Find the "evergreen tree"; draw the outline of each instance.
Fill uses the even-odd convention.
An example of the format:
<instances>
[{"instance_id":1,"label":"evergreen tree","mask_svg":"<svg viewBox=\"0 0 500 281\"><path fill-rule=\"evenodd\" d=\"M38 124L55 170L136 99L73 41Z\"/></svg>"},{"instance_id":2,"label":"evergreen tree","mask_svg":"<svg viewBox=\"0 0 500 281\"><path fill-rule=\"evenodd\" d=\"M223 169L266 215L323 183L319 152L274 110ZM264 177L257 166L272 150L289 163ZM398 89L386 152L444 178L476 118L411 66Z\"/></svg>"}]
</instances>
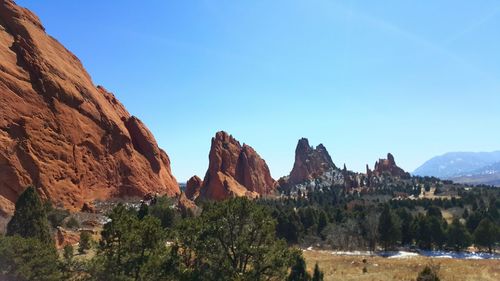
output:
<instances>
[{"instance_id":1,"label":"evergreen tree","mask_svg":"<svg viewBox=\"0 0 500 281\"><path fill-rule=\"evenodd\" d=\"M379 221L378 231L379 235L379 239L383 246L385 251L386 251L397 242L400 238L401 234L400 229L397 224L391 212L390 213L389 205L386 204L380 216Z\"/></svg>"},{"instance_id":2,"label":"evergreen tree","mask_svg":"<svg viewBox=\"0 0 500 281\"><path fill-rule=\"evenodd\" d=\"M458 219L454 219L452 223L448 228L447 238L447 242L448 246L452 247L457 251L458 251L470 245L471 239L470 235L465 227L465 226L462 225Z\"/></svg>"},{"instance_id":3,"label":"evergreen tree","mask_svg":"<svg viewBox=\"0 0 500 281\"><path fill-rule=\"evenodd\" d=\"M155 200L155 203L153 203L148 207L149 211L149 215L150 215L159 219L163 228L169 228L173 226L175 222L176 216L175 210L171 207L173 204L170 198L163 196L165 197L160 197Z\"/></svg>"},{"instance_id":4,"label":"evergreen tree","mask_svg":"<svg viewBox=\"0 0 500 281\"><path fill-rule=\"evenodd\" d=\"M321 233L325 228L327 225L328 221L327 216L325 212L321 210L319 214L317 230L317 234L320 235L321 235Z\"/></svg>"},{"instance_id":5,"label":"evergreen tree","mask_svg":"<svg viewBox=\"0 0 500 281\"><path fill-rule=\"evenodd\" d=\"M493 224L489 219L485 218L480 222L478 226L474 232L474 242L480 246L487 247L489 252L491 253L494 244L499 241L499 234L498 227Z\"/></svg>"},{"instance_id":6,"label":"evergreen tree","mask_svg":"<svg viewBox=\"0 0 500 281\"><path fill-rule=\"evenodd\" d=\"M165 279L163 268L166 268L162 262L168 260L166 257L167 249L165 244L164 233L160 221L156 218L149 216L144 217L143 220L139 220L135 211L126 209L123 205L119 204L110 214L111 221L105 225L101 233L101 238L97 256L92 260L90 270L91 280L161 280Z\"/></svg>"},{"instance_id":7,"label":"evergreen tree","mask_svg":"<svg viewBox=\"0 0 500 281\"><path fill-rule=\"evenodd\" d=\"M431 216L426 219L429 229L430 232L428 234L431 238L432 243L438 248L442 248L442 247L446 241L446 235L444 230L443 227L442 219L437 216Z\"/></svg>"},{"instance_id":8,"label":"evergreen tree","mask_svg":"<svg viewBox=\"0 0 500 281\"><path fill-rule=\"evenodd\" d=\"M414 237L414 234L412 229L413 219L412 215L406 209L402 208L400 208L397 212L401 222L401 241L403 245L406 245L411 244Z\"/></svg>"},{"instance_id":9,"label":"evergreen tree","mask_svg":"<svg viewBox=\"0 0 500 281\"><path fill-rule=\"evenodd\" d=\"M63 261L61 264L62 273L64 278L62 279L66 280L70 280L72 274L74 262L73 258L74 254L74 249L72 245L66 245L63 249Z\"/></svg>"},{"instance_id":10,"label":"evergreen tree","mask_svg":"<svg viewBox=\"0 0 500 281\"><path fill-rule=\"evenodd\" d=\"M304 259L301 254L297 254L294 258L294 264L292 265L290 273L287 279L287 281L307 281L311 280L311 276L310 275L307 271L306 264Z\"/></svg>"},{"instance_id":11,"label":"evergreen tree","mask_svg":"<svg viewBox=\"0 0 500 281\"><path fill-rule=\"evenodd\" d=\"M138 213L138 217L141 221L145 216L147 216L149 212L149 206L144 202L142 202L139 209Z\"/></svg>"},{"instance_id":12,"label":"evergreen tree","mask_svg":"<svg viewBox=\"0 0 500 281\"><path fill-rule=\"evenodd\" d=\"M189 218L179 223L176 228L175 247L180 250L177 254L180 258L183 274L184 278L196 276L197 280L216 280L221 281L238 280L242 281L259 280L282 280L286 279L288 269L291 265L295 251L289 249L284 241L276 238L276 223L269 214L267 209L246 198L235 198L220 202L206 204L200 217Z\"/></svg>"},{"instance_id":13,"label":"evergreen tree","mask_svg":"<svg viewBox=\"0 0 500 281\"><path fill-rule=\"evenodd\" d=\"M0 237L0 280L31 281L57 281L61 280L61 275L58 266L58 256L54 246L46 243L34 238L23 238L19 236L5 237Z\"/></svg>"},{"instance_id":14,"label":"evergreen tree","mask_svg":"<svg viewBox=\"0 0 500 281\"><path fill-rule=\"evenodd\" d=\"M49 244L53 244L53 240L48 220L45 212L45 208L36 191L35 188L30 186L21 194L16 203L14 215L7 226L7 235L10 236L18 235L25 238L34 238Z\"/></svg>"},{"instance_id":15,"label":"evergreen tree","mask_svg":"<svg viewBox=\"0 0 500 281\"><path fill-rule=\"evenodd\" d=\"M87 253L85 252L91 248L91 246L92 238L90 233L86 231L82 231L80 234L80 238L78 250L79 253L82 254Z\"/></svg>"},{"instance_id":16,"label":"evergreen tree","mask_svg":"<svg viewBox=\"0 0 500 281\"><path fill-rule=\"evenodd\" d=\"M313 281L323 281L324 279L324 274L320 269L317 263L316 262L313 275L312 280Z\"/></svg>"},{"instance_id":17,"label":"evergreen tree","mask_svg":"<svg viewBox=\"0 0 500 281\"><path fill-rule=\"evenodd\" d=\"M413 228L413 230L415 234L415 241L419 248L424 249L431 249L432 247L432 238L430 234L430 227L428 223L428 218L422 215L418 215L414 221Z\"/></svg>"}]
</instances>

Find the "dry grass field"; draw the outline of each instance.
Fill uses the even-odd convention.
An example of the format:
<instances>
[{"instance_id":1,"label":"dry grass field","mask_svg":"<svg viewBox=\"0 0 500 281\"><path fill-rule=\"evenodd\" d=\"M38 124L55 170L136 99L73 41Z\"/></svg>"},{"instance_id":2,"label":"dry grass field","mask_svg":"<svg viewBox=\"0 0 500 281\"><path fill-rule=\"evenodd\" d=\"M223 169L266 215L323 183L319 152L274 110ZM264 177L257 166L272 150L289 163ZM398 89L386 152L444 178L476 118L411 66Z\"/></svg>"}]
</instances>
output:
<instances>
[{"instance_id":1,"label":"dry grass field","mask_svg":"<svg viewBox=\"0 0 500 281\"><path fill-rule=\"evenodd\" d=\"M313 269L316 262L318 263L321 269L325 274L325 281L336 280L348 281L352 280L369 281L382 281L393 280L404 281L415 280L418 274L425 266L430 264L439 265L439 276L442 281L496 281L500 280L500 260L466 260L435 258L421 257L416 257L393 259L379 257L363 256L345 256L333 255L327 252L317 251L304 251L304 256L307 262L309 269ZM363 273L363 267L366 267L366 273ZM363 259L366 259L366 263L363 263Z\"/></svg>"}]
</instances>

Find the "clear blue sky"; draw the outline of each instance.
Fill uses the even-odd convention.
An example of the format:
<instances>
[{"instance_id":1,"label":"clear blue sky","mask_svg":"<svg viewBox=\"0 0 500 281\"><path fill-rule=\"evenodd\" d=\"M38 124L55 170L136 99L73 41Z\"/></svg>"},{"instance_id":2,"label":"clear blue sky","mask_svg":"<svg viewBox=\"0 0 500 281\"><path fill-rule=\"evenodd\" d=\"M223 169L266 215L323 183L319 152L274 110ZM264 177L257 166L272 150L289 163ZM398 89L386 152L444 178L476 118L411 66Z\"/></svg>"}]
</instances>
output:
<instances>
[{"instance_id":1,"label":"clear blue sky","mask_svg":"<svg viewBox=\"0 0 500 281\"><path fill-rule=\"evenodd\" d=\"M39 15L48 32L80 58L96 84L103 85L120 99L131 113L144 121L170 156L177 181L185 181L193 174L203 176L207 167L210 139L217 130L226 130L241 141L253 146L267 162L274 178L288 174L292 167L296 142L301 137L308 137L312 145L325 144L335 163L359 171L390 151L405 170L412 171L430 157L450 151L490 151L500 149L500 1L424 1L420 0L396 1L273 1L263 0L241 1L114 1L18 0L19 4L29 8Z\"/></svg>"}]
</instances>

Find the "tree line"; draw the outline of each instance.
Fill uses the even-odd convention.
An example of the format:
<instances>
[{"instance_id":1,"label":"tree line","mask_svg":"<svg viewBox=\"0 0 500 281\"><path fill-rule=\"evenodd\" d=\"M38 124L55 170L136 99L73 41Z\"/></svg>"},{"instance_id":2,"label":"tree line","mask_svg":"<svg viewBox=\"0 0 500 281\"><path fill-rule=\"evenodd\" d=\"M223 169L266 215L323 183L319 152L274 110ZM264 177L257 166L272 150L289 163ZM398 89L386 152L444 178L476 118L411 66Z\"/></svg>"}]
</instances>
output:
<instances>
[{"instance_id":1,"label":"tree line","mask_svg":"<svg viewBox=\"0 0 500 281\"><path fill-rule=\"evenodd\" d=\"M188 215L182 217L172 209L169 200L164 198L149 206L144 203L138 211L119 204L109 213L110 221L103 226L99 241L92 242L90 236L82 234L78 252L88 255L77 258L71 245L66 246L60 255L54 245L45 208L34 188L30 187L18 199L14 215L8 225L6 236L0 237L0 279L13 280L177 280L263 280L317 281L323 280L323 274L317 264L312 275L307 271L301 250L288 246L285 241L276 237L276 222L265 208L245 198L237 198L218 203L205 204L202 214L196 217Z\"/></svg>"},{"instance_id":2,"label":"tree line","mask_svg":"<svg viewBox=\"0 0 500 281\"><path fill-rule=\"evenodd\" d=\"M490 252L500 240L500 204L497 200L499 191L494 189L475 189L469 192L460 191L461 199L439 200L389 200L375 194L359 197L348 194L341 188L334 187L318 190L307 191L294 198L286 197L278 199L262 199L257 202L268 208L277 222L277 236L284 239L290 244L297 244L305 247L316 245L342 250L372 250L380 249L387 250L402 246L428 250L437 249L461 250L473 244ZM443 218L442 210L451 209L462 212L461 216L456 215L449 223Z\"/></svg>"}]
</instances>

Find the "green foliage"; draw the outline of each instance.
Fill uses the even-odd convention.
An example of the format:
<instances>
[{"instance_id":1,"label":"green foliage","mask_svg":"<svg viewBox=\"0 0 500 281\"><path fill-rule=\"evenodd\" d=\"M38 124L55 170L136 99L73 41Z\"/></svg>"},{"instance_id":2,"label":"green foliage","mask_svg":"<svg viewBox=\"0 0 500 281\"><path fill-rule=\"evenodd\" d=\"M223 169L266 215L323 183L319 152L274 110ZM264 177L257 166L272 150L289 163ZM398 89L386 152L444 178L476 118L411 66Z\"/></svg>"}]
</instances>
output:
<instances>
[{"instance_id":1,"label":"green foliage","mask_svg":"<svg viewBox=\"0 0 500 281\"><path fill-rule=\"evenodd\" d=\"M264 208L245 198L235 198L218 203L206 205L200 217L188 219L179 225L176 243L178 248L183 250L178 252L181 261L187 270L186 274L190 276L196 276L195 280L282 280L285 276L290 265L292 254L285 242L276 238L275 233L275 222Z\"/></svg>"},{"instance_id":2,"label":"green foliage","mask_svg":"<svg viewBox=\"0 0 500 281\"><path fill-rule=\"evenodd\" d=\"M311 276L310 275L307 271L305 260L303 259L302 255L298 254L294 256L294 262L291 268L290 274L289 275L287 279L287 281L307 281L311 280Z\"/></svg>"},{"instance_id":3,"label":"green foliage","mask_svg":"<svg viewBox=\"0 0 500 281\"><path fill-rule=\"evenodd\" d=\"M34 238L46 243L53 243L52 237L48 220L45 212L45 208L42 203L34 187L28 187L20 196L16 202L14 215L7 226L7 235L10 236L18 235L25 238Z\"/></svg>"},{"instance_id":4,"label":"green foliage","mask_svg":"<svg viewBox=\"0 0 500 281\"><path fill-rule=\"evenodd\" d=\"M138 214L138 218L141 220L146 216L149 214L149 205L144 202L142 202L139 209Z\"/></svg>"},{"instance_id":5,"label":"green foliage","mask_svg":"<svg viewBox=\"0 0 500 281\"><path fill-rule=\"evenodd\" d=\"M448 228L448 234L447 245L454 248L456 252L470 245L471 241L471 239L470 235L464 225L462 225L458 219L454 219L452 223Z\"/></svg>"},{"instance_id":6,"label":"green foliage","mask_svg":"<svg viewBox=\"0 0 500 281\"><path fill-rule=\"evenodd\" d=\"M401 235L400 227L398 225L393 214L391 212L388 205L384 205L384 208L380 216L379 221L378 229L379 237L380 241L384 247L385 250L387 251L389 247L391 247L400 239Z\"/></svg>"},{"instance_id":7,"label":"green foliage","mask_svg":"<svg viewBox=\"0 0 500 281\"><path fill-rule=\"evenodd\" d=\"M155 203L151 204L148 209L149 209L149 215L150 215L159 219L163 228L170 228L174 225L176 218L176 213L174 208L172 208L173 204L170 198L166 197L160 197L156 199ZM143 210L137 215L142 216L145 210Z\"/></svg>"},{"instance_id":8,"label":"green foliage","mask_svg":"<svg viewBox=\"0 0 500 281\"><path fill-rule=\"evenodd\" d=\"M487 247L491 254L494 244L500 240L500 233L498 227L493 224L490 219L486 218L481 221L477 227L474 232L474 242L480 246Z\"/></svg>"},{"instance_id":9,"label":"green foliage","mask_svg":"<svg viewBox=\"0 0 500 281\"><path fill-rule=\"evenodd\" d=\"M443 227L443 219L437 216L431 216L426 218L426 222L429 226L429 231L430 231L428 235L430 235L432 243L438 248L442 248L442 247L446 241L446 235L445 231Z\"/></svg>"},{"instance_id":10,"label":"green foliage","mask_svg":"<svg viewBox=\"0 0 500 281\"><path fill-rule=\"evenodd\" d=\"M320 269L317 263L316 262L313 275L312 280L313 281L323 281L324 279L324 274Z\"/></svg>"},{"instance_id":11,"label":"green foliage","mask_svg":"<svg viewBox=\"0 0 500 281\"><path fill-rule=\"evenodd\" d=\"M92 238L90 233L86 231L82 231L80 234L80 239L79 243L78 252L81 254L85 254L87 250L89 250L91 247L92 242Z\"/></svg>"},{"instance_id":12,"label":"green foliage","mask_svg":"<svg viewBox=\"0 0 500 281\"><path fill-rule=\"evenodd\" d=\"M71 280L71 277L73 273L74 258L73 260L74 253L74 249L72 245L66 245L63 249L63 260L60 267L61 271L62 271L63 279L67 280Z\"/></svg>"},{"instance_id":13,"label":"green foliage","mask_svg":"<svg viewBox=\"0 0 500 281\"><path fill-rule=\"evenodd\" d=\"M78 221L75 217L70 217L68 221L66 223L66 227L67 227L71 229L76 229L80 227L80 223Z\"/></svg>"},{"instance_id":14,"label":"green foliage","mask_svg":"<svg viewBox=\"0 0 500 281\"><path fill-rule=\"evenodd\" d=\"M54 246L50 244L41 241L34 238L24 238L16 235L11 237L0 237L0 280L33 281L57 281L62 279L58 267L58 257Z\"/></svg>"},{"instance_id":15,"label":"green foliage","mask_svg":"<svg viewBox=\"0 0 500 281\"><path fill-rule=\"evenodd\" d=\"M101 234L101 239L97 255L91 262L90 270L91 280L157 280L162 279L162 262L166 253L165 236L161 226L161 222L156 218L149 216L144 217L143 220L139 220L135 212L126 208L121 204L114 208L109 216L111 221L105 225Z\"/></svg>"},{"instance_id":16,"label":"green foliage","mask_svg":"<svg viewBox=\"0 0 500 281\"><path fill-rule=\"evenodd\" d=\"M73 259L74 253L74 249L72 245L66 245L63 249L63 256L65 261L71 261Z\"/></svg>"},{"instance_id":17,"label":"green foliage","mask_svg":"<svg viewBox=\"0 0 500 281\"><path fill-rule=\"evenodd\" d=\"M58 226L62 226L64 219L68 217L71 213L69 211L64 209L54 208L50 202L47 202L45 205L46 212L48 220L49 220L50 224L53 228L57 228Z\"/></svg>"},{"instance_id":18,"label":"green foliage","mask_svg":"<svg viewBox=\"0 0 500 281\"><path fill-rule=\"evenodd\" d=\"M416 280L417 281L440 281L437 271L439 271L434 267L426 266L419 274Z\"/></svg>"}]
</instances>

